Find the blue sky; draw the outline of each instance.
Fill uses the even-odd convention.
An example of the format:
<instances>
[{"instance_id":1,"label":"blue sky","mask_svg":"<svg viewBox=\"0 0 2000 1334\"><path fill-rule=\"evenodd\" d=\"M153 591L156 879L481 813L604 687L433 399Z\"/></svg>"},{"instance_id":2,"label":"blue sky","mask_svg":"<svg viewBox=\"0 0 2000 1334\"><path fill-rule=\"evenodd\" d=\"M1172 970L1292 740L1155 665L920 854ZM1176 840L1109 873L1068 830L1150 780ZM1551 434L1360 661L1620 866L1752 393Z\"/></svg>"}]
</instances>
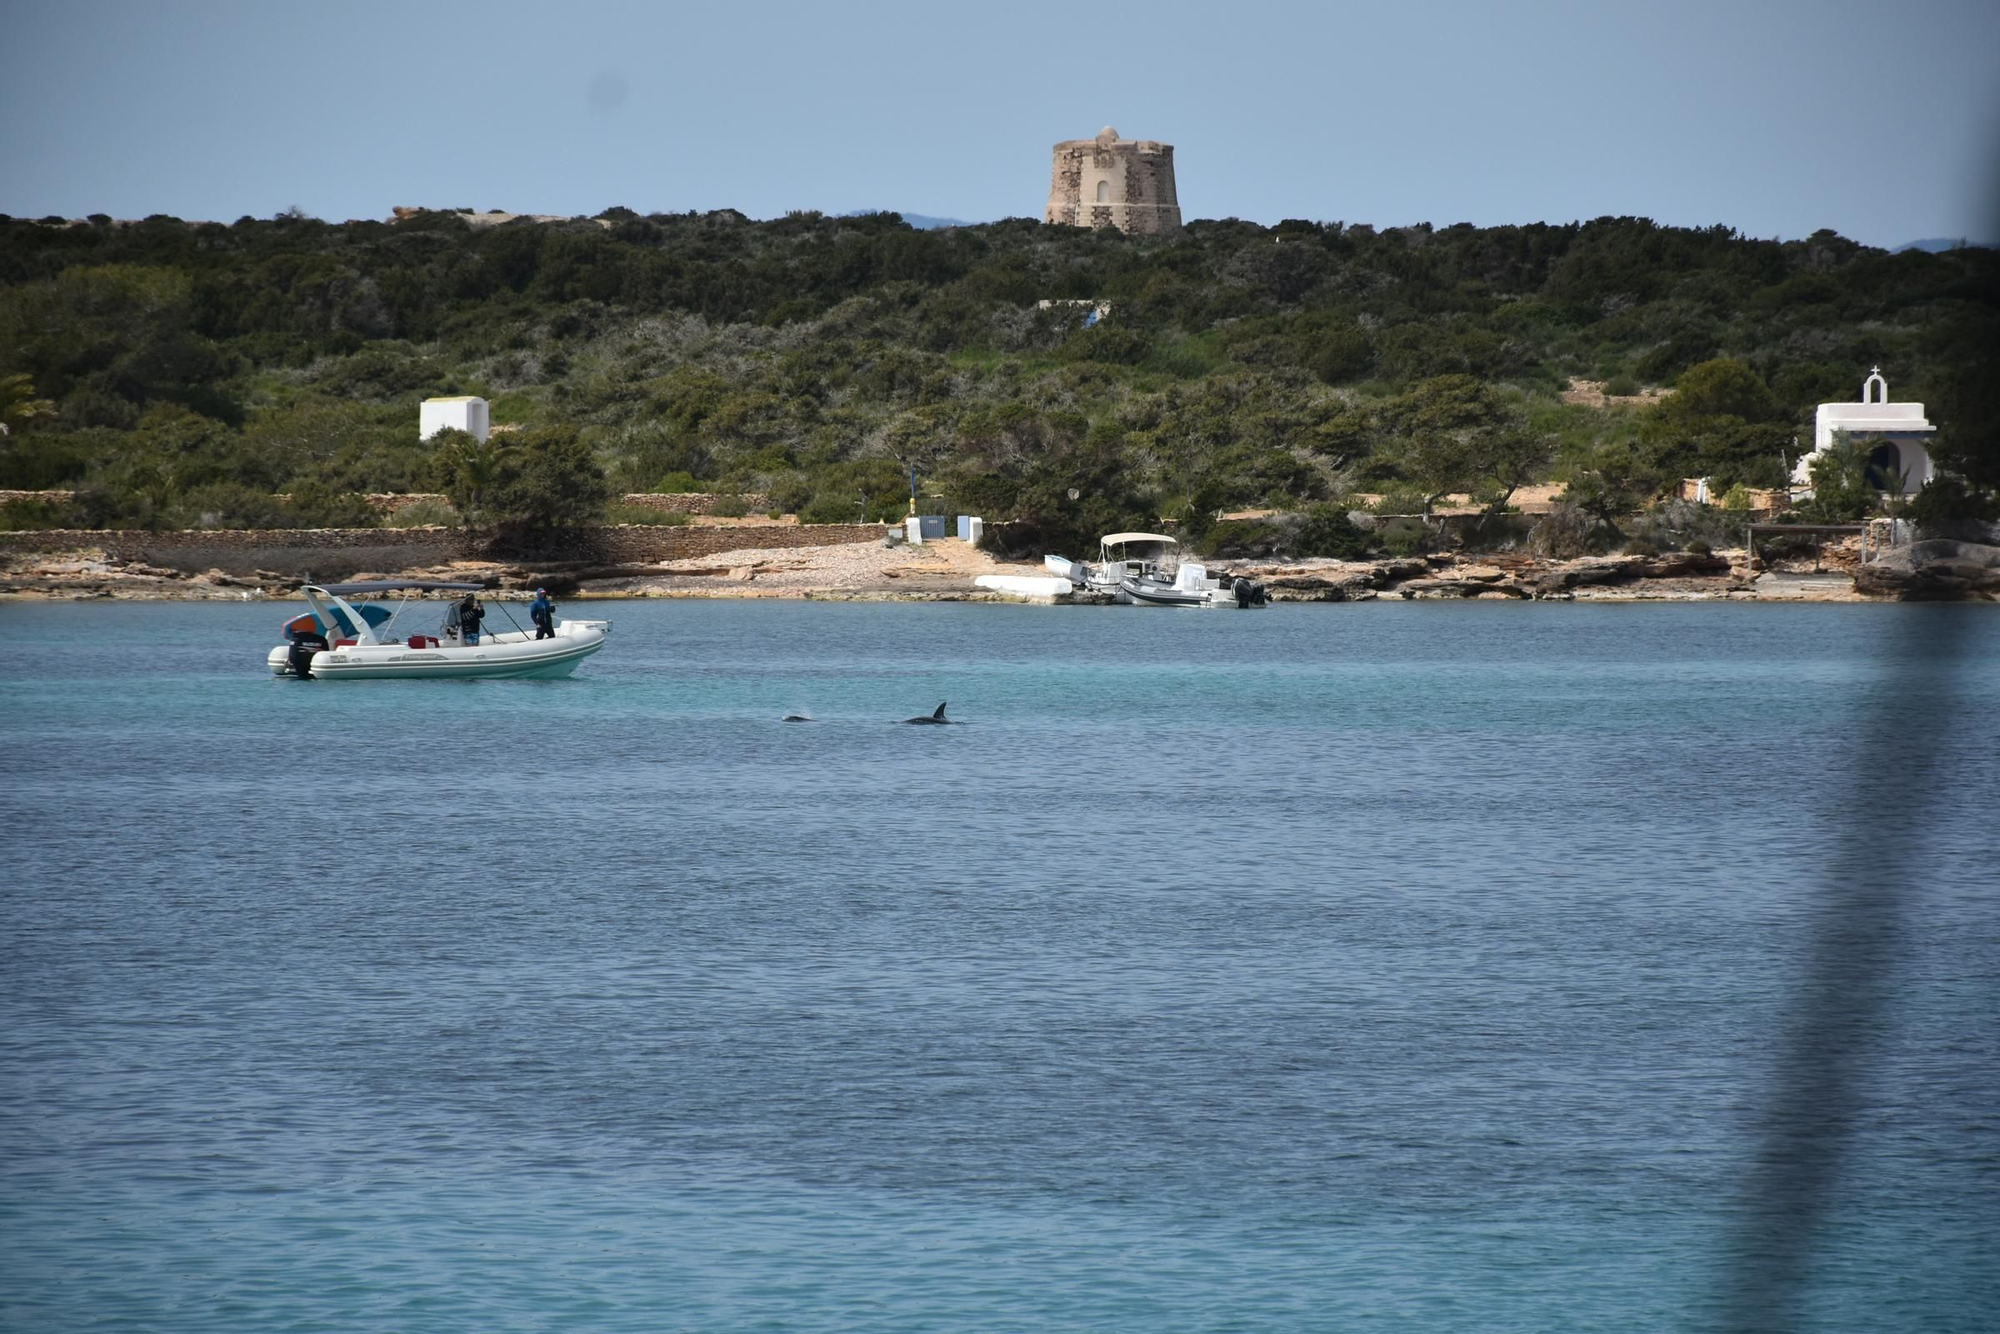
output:
<instances>
[{"instance_id":1,"label":"blue sky","mask_svg":"<svg viewBox=\"0 0 2000 1334\"><path fill-rule=\"evenodd\" d=\"M559 213L737 208L754 215L877 207L979 220L1041 213L1052 143L1109 125L1173 144L1186 216L1494 224L1637 214L1684 226L1726 223L1752 235L1798 237L1824 226L1878 246L1935 236L1991 236L2000 147L2000 2L1965 0L1684 3L1168 3L1116 8L1066 4L673 4L235 0L17 0L8 7L8 71L0 87L0 211L18 216L163 213L226 221L298 206L322 218L383 217L397 204Z\"/></svg>"}]
</instances>

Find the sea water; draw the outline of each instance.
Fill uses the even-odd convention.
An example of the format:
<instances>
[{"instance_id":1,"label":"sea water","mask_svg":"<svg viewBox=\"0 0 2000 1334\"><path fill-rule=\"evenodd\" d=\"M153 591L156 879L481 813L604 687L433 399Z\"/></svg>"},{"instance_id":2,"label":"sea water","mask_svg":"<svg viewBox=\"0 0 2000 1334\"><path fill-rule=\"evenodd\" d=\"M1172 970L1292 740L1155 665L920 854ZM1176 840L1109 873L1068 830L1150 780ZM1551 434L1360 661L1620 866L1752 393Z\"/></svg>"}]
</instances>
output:
<instances>
[{"instance_id":1,"label":"sea water","mask_svg":"<svg viewBox=\"0 0 2000 1334\"><path fill-rule=\"evenodd\" d=\"M1880 872L1896 890L1893 947L1873 950L1866 1029L1836 1034L1849 1076L1831 1164L1775 1215L1798 1244L1796 1300L1769 1320L1825 1330L1991 1330L2000 1301L2000 870L2000 616L1977 606L1288 605L1254 612L682 601L572 606L616 621L608 648L560 682L295 682L265 674L283 604L0 606L0 969L0 1327L24 1330L1703 1330L1728 1324L1772 1189L1770 1127L1845 882ZM953 727L903 726L946 700Z\"/></svg>"}]
</instances>

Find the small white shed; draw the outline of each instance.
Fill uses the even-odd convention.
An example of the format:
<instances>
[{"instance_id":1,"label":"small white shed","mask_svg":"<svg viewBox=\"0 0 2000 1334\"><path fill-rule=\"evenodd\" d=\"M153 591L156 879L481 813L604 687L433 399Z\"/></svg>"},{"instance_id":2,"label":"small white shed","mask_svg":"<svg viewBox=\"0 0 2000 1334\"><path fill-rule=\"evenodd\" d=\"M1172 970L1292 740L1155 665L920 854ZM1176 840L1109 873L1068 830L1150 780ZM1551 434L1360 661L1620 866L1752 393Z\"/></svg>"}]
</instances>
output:
<instances>
[{"instance_id":1,"label":"small white shed","mask_svg":"<svg viewBox=\"0 0 2000 1334\"><path fill-rule=\"evenodd\" d=\"M425 399L420 407L420 439L428 440L441 430L449 428L466 432L482 442L488 440L490 429L488 401L474 395Z\"/></svg>"}]
</instances>

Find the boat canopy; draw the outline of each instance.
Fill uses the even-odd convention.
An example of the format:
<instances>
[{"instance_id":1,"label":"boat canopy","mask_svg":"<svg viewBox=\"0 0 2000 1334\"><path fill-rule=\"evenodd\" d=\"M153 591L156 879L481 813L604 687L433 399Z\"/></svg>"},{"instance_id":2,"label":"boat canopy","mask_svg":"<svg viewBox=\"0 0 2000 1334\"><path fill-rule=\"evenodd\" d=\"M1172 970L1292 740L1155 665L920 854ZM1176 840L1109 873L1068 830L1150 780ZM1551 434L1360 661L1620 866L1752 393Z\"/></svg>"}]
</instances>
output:
<instances>
[{"instance_id":1,"label":"boat canopy","mask_svg":"<svg viewBox=\"0 0 2000 1334\"><path fill-rule=\"evenodd\" d=\"M487 585L479 582L391 579L383 580L342 583L309 586L336 597L364 596L395 591L427 592L441 590L478 592L487 590Z\"/></svg>"},{"instance_id":2,"label":"boat canopy","mask_svg":"<svg viewBox=\"0 0 2000 1334\"><path fill-rule=\"evenodd\" d=\"M1120 532L1101 537L1101 543L1106 546L1140 542L1160 543L1177 545L1177 539L1167 535L1139 532Z\"/></svg>"},{"instance_id":3,"label":"boat canopy","mask_svg":"<svg viewBox=\"0 0 2000 1334\"><path fill-rule=\"evenodd\" d=\"M309 628L325 635L356 635L356 628L341 609L349 606L343 601L338 607L324 609L332 624L311 612L288 619L283 628L284 637L289 641ZM371 630L381 627L393 619L393 613L388 609L372 603L353 608Z\"/></svg>"}]
</instances>

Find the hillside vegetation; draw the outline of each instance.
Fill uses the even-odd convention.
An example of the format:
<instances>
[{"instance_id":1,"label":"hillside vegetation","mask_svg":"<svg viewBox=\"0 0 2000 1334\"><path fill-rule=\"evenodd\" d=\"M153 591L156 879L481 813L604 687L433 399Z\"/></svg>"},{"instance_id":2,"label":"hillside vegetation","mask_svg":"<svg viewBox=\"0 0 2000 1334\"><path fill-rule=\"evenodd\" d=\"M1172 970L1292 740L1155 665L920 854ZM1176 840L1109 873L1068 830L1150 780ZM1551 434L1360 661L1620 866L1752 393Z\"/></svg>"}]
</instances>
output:
<instances>
[{"instance_id":1,"label":"hillside vegetation","mask_svg":"<svg viewBox=\"0 0 2000 1334\"><path fill-rule=\"evenodd\" d=\"M1720 489L1777 485L1809 437L1813 404L1853 397L1871 365L1942 425L1936 453L1979 487L2000 483L1994 348L2000 347L2000 254L1985 249L1887 254L1826 233L1786 243L1625 218L1496 229L1199 221L1172 239L1140 239L1016 220L944 231L915 231L894 215L752 221L732 212L642 217L616 208L596 219L472 228L454 212L337 225L297 216L234 223L0 221L0 374L13 376L0 488L78 490L68 521L99 525L365 521L357 492L447 489L456 497L581 470L574 503L587 509L613 490L755 491L811 521L901 514L912 467L930 507L1025 521L1013 531L1053 543L1167 516L1203 532L1220 512L1253 506L1325 514L1352 492L1388 493L1384 507L1412 512L1456 491L1499 507L1523 483L1562 479L1591 511L1615 517L1684 476L1710 475ZM520 427L487 452L415 440L418 399L467 392L492 399L495 421ZM1564 405L1557 394L1573 378L1680 390L1645 408ZM1087 327L1084 303L1109 302L1110 315Z\"/></svg>"}]
</instances>

